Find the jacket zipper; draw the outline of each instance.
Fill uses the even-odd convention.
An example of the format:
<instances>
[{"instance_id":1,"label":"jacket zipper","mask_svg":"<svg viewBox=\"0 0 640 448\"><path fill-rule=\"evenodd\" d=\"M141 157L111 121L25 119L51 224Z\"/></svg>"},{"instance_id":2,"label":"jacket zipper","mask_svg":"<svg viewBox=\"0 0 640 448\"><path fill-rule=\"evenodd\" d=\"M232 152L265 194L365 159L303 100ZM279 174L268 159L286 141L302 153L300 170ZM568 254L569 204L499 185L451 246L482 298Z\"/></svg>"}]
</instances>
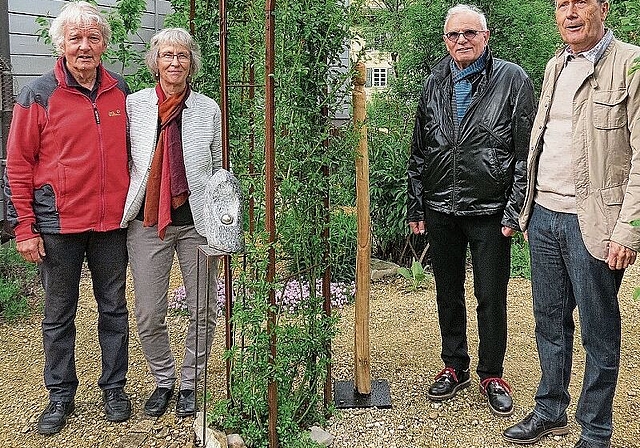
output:
<instances>
[{"instance_id":1,"label":"jacket zipper","mask_svg":"<svg viewBox=\"0 0 640 448\"><path fill-rule=\"evenodd\" d=\"M94 114L97 126L100 152L100 212L98 224L98 230L103 232L103 226L106 212L105 195L105 155L103 134L97 104L97 100L100 93L99 91L93 104Z\"/></svg>"}]
</instances>

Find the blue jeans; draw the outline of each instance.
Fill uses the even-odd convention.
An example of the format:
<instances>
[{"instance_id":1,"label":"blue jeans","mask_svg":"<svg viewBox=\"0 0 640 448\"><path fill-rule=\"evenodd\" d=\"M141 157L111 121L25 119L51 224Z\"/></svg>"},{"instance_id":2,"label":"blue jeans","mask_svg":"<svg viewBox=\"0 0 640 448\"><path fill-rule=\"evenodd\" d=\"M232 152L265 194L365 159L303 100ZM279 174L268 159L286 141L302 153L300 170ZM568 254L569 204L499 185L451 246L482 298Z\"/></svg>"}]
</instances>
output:
<instances>
[{"instance_id":1,"label":"blue jeans","mask_svg":"<svg viewBox=\"0 0 640 448\"><path fill-rule=\"evenodd\" d=\"M83 263L86 258L91 276L94 294L98 309L97 329L102 358L102 371L97 383L103 390L125 386L128 364L128 348L129 336L128 313L125 295L126 269L128 260L126 248L126 230L120 229L107 232L87 232L72 234L42 234L46 254L40 267L41 278L45 294L44 315L42 326L45 358L44 379L51 401L70 401L74 398L78 384L75 365L76 333L75 319L79 295L79 285Z\"/></svg>"},{"instance_id":2,"label":"blue jeans","mask_svg":"<svg viewBox=\"0 0 640 448\"><path fill-rule=\"evenodd\" d=\"M528 229L531 260L533 303L536 326L535 332L542 374L536 395L535 412L544 419L555 421L564 416L570 400L568 389L571 376L573 341L575 328L573 314L577 305L580 320L582 344L586 353L585 372L576 411L576 419L582 428L581 437L588 441L604 443L610 440L612 432L612 407L619 369L621 334L621 321L617 295L624 271L611 271L606 263L593 257L587 250L584 244L576 215L551 211L535 204Z\"/></svg>"}]
</instances>

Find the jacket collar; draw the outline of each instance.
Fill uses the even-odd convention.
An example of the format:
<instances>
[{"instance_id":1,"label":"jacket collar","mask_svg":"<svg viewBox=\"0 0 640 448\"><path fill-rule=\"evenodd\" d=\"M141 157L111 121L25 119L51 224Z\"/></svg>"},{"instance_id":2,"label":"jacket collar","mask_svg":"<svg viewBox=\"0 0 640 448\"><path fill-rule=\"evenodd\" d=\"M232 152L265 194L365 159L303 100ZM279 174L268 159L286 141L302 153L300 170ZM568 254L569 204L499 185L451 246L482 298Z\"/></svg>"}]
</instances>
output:
<instances>
[{"instance_id":1,"label":"jacket collar","mask_svg":"<svg viewBox=\"0 0 640 448\"><path fill-rule=\"evenodd\" d=\"M116 85L117 81L104 67L102 63L96 68L99 72L97 76L98 76L100 80L100 85L98 91L100 92L110 88ZM54 68L54 74L59 85L65 88L69 88L66 77L66 73L64 65L64 57L59 57Z\"/></svg>"}]
</instances>

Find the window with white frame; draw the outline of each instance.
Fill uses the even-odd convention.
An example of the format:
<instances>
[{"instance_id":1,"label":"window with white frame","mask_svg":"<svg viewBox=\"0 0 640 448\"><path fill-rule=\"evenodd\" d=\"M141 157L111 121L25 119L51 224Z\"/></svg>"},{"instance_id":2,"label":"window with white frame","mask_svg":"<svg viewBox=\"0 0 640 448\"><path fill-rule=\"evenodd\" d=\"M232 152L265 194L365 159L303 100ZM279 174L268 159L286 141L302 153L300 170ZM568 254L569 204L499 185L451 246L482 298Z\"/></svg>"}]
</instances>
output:
<instances>
[{"instance_id":1,"label":"window with white frame","mask_svg":"<svg viewBox=\"0 0 640 448\"><path fill-rule=\"evenodd\" d=\"M371 87L384 88L388 87L390 79L393 77L393 72L391 68L379 67L375 67L371 68L366 68L366 82L365 87Z\"/></svg>"},{"instance_id":2,"label":"window with white frame","mask_svg":"<svg viewBox=\"0 0 640 448\"><path fill-rule=\"evenodd\" d=\"M375 87L387 87L387 69L385 68L375 67L370 69L371 70L370 75L371 75L370 82L370 86Z\"/></svg>"}]
</instances>

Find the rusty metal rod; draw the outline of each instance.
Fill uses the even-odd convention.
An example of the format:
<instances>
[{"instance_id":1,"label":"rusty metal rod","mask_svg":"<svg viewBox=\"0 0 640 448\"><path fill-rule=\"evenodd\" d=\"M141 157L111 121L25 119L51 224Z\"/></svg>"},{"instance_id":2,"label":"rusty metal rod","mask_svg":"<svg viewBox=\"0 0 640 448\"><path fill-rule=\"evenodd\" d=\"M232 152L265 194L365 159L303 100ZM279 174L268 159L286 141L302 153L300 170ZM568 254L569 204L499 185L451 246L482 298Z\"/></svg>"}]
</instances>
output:
<instances>
[{"instance_id":1,"label":"rusty metal rod","mask_svg":"<svg viewBox=\"0 0 640 448\"><path fill-rule=\"evenodd\" d=\"M228 170L230 165L229 148L229 107L228 84L228 49L227 4L226 0L219 0L219 43L220 65L220 95L221 121L222 155L222 167ZM232 287L232 278L231 255L224 255L223 259L225 286L224 290L225 298L225 345L227 350L231 350L234 344L233 337L234 330L232 324L232 310L233 306ZM225 364L226 370L226 389L227 399L231 399L231 359L227 357Z\"/></svg>"},{"instance_id":2,"label":"rusty metal rod","mask_svg":"<svg viewBox=\"0 0 640 448\"><path fill-rule=\"evenodd\" d=\"M323 260L326 264L322 280L323 296L324 300L323 305L324 312L327 317L331 317L331 292L330 288L331 280L330 251L329 239L330 235L329 227L330 221L330 200L329 191L327 190L323 199L325 227L322 233L322 240L324 247ZM324 409L327 410L332 398L332 382L331 343L330 339L324 348L330 359L326 367L326 374L323 397L324 405ZM324 125L328 122L329 112L327 106L323 106L321 112ZM330 173L328 164L322 167L323 176L327 184ZM325 149L325 153L328 151L330 142L328 135L323 141L323 146ZM325 95L328 91L325 87Z\"/></svg>"},{"instance_id":3,"label":"rusty metal rod","mask_svg":"<svg viewBox=\"0 0 640 448\"><path fill-rule=\"evenodd\" d=\"M190 9L189 22L190 32L193 37L195 34L195 11L196 9L195 4L195 0L190 0Z\"/></svg>"},{"instance_id":4,"label":"rusty metal rod","mask_svg":"<svg viewBox=\"0 0 640 448\"><path fill-rule=\"evenodd\" d=\"M275 277L275 252L274 248L276 232L275 225L275 88L274 80L275 72L275 10L276 4L275 0L266 0L265 7L265 97L265 169L266 173L265 188L265 221L269 244L268 253L267 282L272 283ZM269 448L278 448L277 424L278 394L276 379L271 375L268 386L268 405L269 411L268 428ZM275 292L272 287L269 291L269 300L270 304L267 321L267 330L269 335L270 355L269 363L275 367L276 351L276 338L275 329L276 323L275 308L276 304L275 297Z\"/></svg>"}]
</instances>

